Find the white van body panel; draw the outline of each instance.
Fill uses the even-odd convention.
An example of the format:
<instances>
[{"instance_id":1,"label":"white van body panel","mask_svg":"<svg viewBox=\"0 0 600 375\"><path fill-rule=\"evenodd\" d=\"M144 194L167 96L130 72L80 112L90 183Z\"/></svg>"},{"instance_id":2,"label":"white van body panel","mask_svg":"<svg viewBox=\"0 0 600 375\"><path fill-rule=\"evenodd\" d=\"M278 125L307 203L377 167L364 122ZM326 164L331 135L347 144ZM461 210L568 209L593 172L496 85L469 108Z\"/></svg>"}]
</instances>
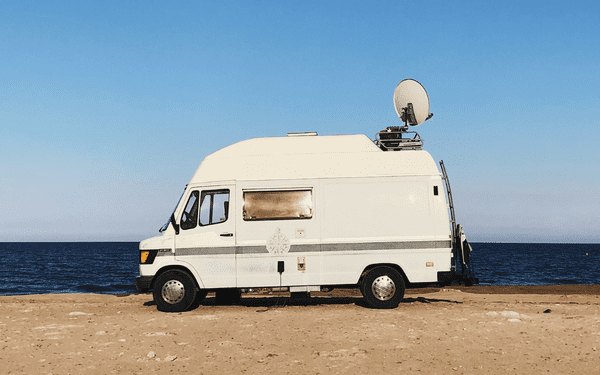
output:
<instances>
[{"instance_id":1,"label":"white van body panel","mask_svg":"<svg viewBox=\"0 0 600 375\"><path fill-rule=\"evenodd\" d=\"M409 176L440 175L436 164L428 153L422 150L409 150L398 152L383 152L366 135L340 135L338 136L288 137L260 138L243 141L224 148L206 157L192 178L190 184L231 180L240 181L293 180L387 176Z\"/></svg>"},{"instance_id":2,"label":"white van body panel","mask_svg":"<svg viewBox=\"0 0 600 375\"><path fill-rule=\"evenodd\" d=\"M383 151L364 135L342 135L337 136L278 137L246 140L224 148L206 157L199 166L174 213L176 222L180 224L185 207L192 194L221 190L229 191L229 214L224 222L182 230L176 236L172 224L163 235L141 242L140 249L174 248L173 264L185 265L198 281L201 288L244 288L257 287L339 285L356 284L365 268L375 264L399 265L409 282L437 282L438 271L451 271L451 230L444 187L437 165L425 150ZM287 220L254 220L244 217L244 192L310 190L312 217ZM167 265L166 257L157 257L158 263L151 266L140 265L140 275L154 275ZM283 272L278 272L278 263L283 261Z\"/></svg>"}]
</instances>

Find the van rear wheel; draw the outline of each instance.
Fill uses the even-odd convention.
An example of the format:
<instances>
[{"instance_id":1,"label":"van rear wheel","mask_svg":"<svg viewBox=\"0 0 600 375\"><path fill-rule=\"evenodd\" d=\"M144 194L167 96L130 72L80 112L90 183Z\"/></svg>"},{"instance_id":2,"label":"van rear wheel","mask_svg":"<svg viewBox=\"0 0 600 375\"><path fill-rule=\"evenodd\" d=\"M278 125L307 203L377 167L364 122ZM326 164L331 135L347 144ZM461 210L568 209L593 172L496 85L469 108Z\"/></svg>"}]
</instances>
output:
<instances>
[{"instance_id":1,"label":"van rear wheel","mask_svg":"<svg viewBox=\"0 0 600 375\"><path fill-rule=\"evenodd\" d=\"M153 288L153 296L159 311L168 312L182 312L188 309L195 301L197 292L194 282L189 274L183 271L177 270L171 270L161 274L157 279Z\"/></svg>"},{"instance_id":2,"label":"van rear wheel","mask_svg":"<svg viewBox=\"0 0 600 375\"><path fill-rule=\"evenodd\" d=\"M405 288L405 284L403 278L398 271L390 267L382 266L370 270L365 276L360 286L361 292L369 305L374 308L383 309L387 309L396 308L404 296Z\"/></svg>"}]
</instances>

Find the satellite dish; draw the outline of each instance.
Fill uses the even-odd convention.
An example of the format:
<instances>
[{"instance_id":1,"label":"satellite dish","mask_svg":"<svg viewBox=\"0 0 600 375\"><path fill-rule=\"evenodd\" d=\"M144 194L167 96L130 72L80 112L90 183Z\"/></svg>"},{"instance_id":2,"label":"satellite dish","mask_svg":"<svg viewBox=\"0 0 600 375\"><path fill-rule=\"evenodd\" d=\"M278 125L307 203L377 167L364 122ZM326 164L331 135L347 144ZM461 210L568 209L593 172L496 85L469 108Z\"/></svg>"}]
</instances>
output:
<instances>
[{"instance_id":1,"label":"satellite dish","mask_svg":"<svg viewBox=\"0 0 600 375\"><path fill-rule=\"evenodd\" d=\"M429 113L429 99L427 93L422 85L415 80L409 79L405 79L398 84L394 92L394 106L397 114L406 125L417 126L430 118L434 115Z\"/></svg>"}]
</instances>

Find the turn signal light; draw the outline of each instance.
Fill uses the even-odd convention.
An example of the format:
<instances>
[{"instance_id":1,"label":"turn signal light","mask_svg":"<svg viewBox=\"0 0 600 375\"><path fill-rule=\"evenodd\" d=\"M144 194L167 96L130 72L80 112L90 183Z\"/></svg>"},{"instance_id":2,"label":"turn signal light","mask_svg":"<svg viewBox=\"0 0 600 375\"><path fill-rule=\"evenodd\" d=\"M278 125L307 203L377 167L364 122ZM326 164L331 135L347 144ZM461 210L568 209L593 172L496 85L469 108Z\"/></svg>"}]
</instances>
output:
<instances>
[{"instance_id":1,"label":"turn signal light","mask_svg":"<svg viewBox=\"0 0 600 375\"><path fill-rule=\"evenodd\" d=\"M158 250L154 249L156 250L141 250L140 253L139 264L153 264L154 261L158 253Z\"/></svg>"}]
</instances>

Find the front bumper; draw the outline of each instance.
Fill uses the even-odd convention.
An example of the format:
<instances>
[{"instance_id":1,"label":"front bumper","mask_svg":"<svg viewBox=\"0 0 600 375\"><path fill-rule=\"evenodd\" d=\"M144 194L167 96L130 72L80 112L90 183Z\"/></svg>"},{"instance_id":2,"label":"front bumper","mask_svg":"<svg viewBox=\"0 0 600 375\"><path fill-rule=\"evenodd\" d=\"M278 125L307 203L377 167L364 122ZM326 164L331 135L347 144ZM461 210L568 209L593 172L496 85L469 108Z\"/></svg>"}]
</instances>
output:
<instances>
[{"instance_id":1,"label":"front bumper","mask_svg":"<svg viewBox=\"0 0 600 375\"><path fill-rule=\"evenodd\" d=\"M139 293L146 293L151 289L153 277L151 276L140 276L136 278L136 288Z\"/></svg>"}]
</instances>

